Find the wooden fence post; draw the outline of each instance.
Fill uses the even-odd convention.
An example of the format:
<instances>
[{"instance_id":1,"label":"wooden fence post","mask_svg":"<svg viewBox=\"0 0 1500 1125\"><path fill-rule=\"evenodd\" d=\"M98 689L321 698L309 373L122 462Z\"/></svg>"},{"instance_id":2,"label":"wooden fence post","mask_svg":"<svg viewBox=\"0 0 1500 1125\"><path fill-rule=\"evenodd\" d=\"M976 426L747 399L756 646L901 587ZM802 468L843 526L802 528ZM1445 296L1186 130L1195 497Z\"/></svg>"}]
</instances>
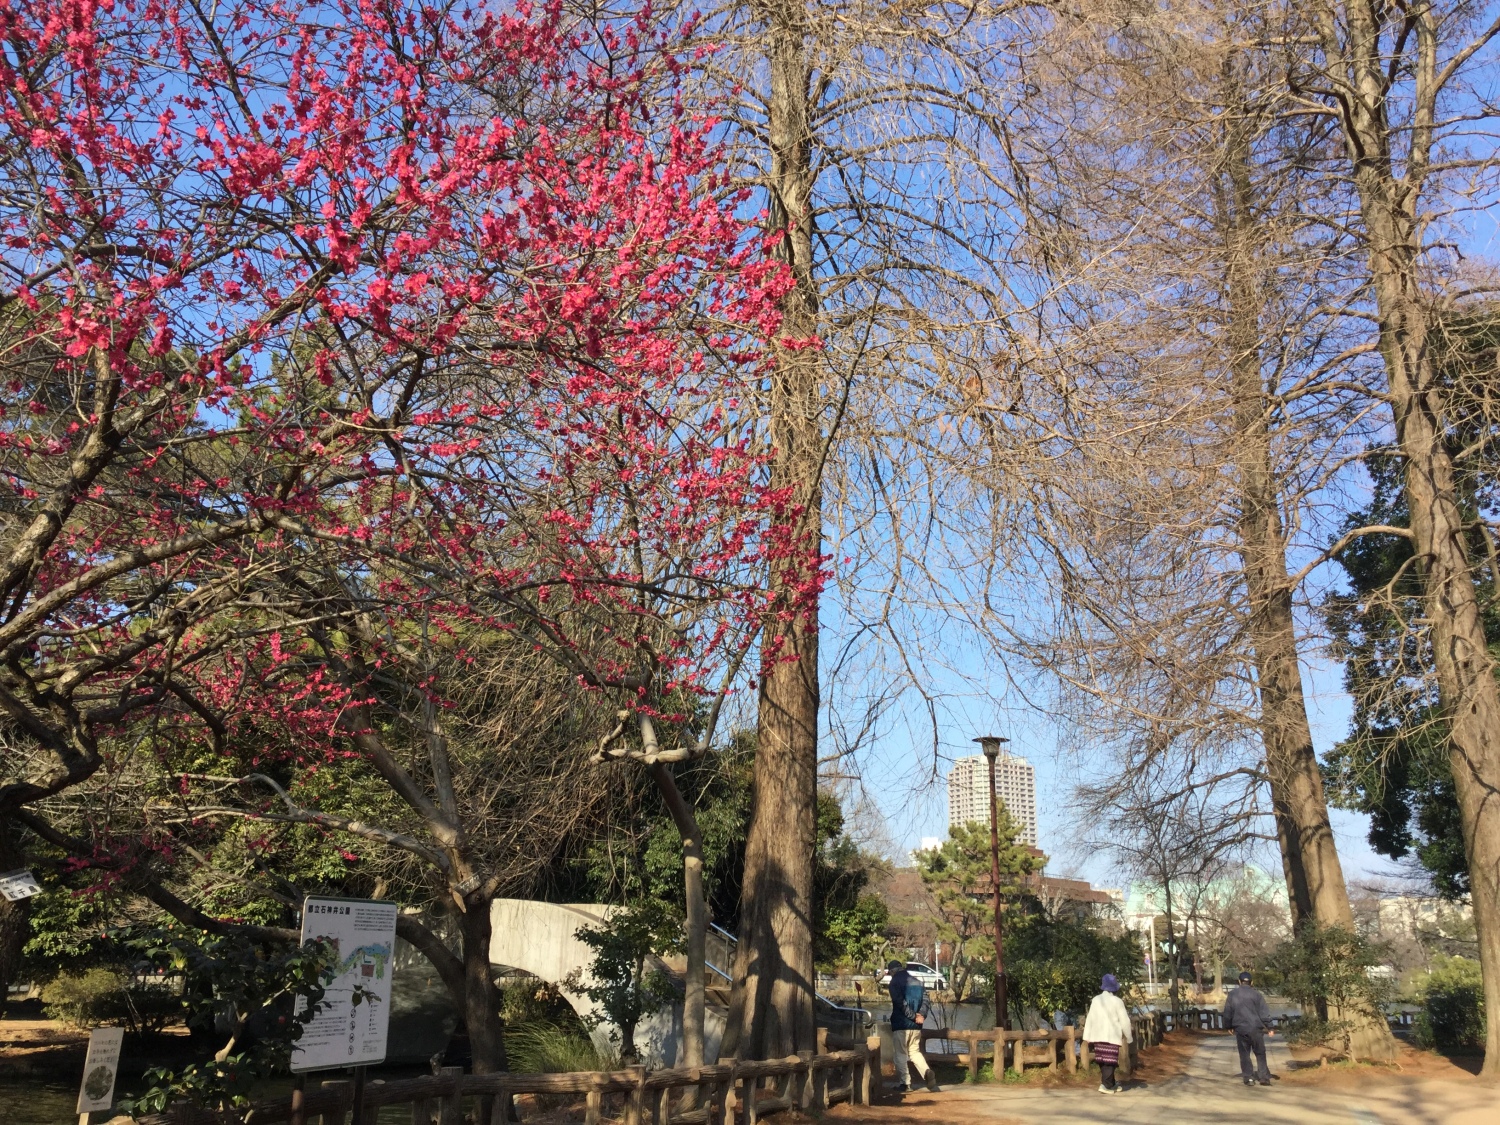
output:
<instances>
[{"instance_id":1,"label":"wooden fence post","mask_svg":"<svg viewBox=\"0 0 1500 1125\"><path fill-rule=\"evenodd\" d=\"M737 1077L734 1071L735 1059L731 1057L720 1057L718 1065L730 1067L729 1075L721 1081L722 1089L722 1117L723 1125L733 1125L738 1110L738 1096Z\"/></svg>"},{"instance_id":2,"label":"wooden fence post","mask_svg":"<svg viewBox=\"0 0 1500 1125\"><path fill-rule=\"evenodd\" d=\"M645 1125L645 1080L646 1070L642 1064L628 1068L633 1076L633 1087L627 1092L624 1116L625 1125Z\"/></svg>"},{"instance_id":3,"label":"wooden fence post","mask_svg":"<svg viewBox=\"0 0 1500 1125\"><path fill-rule=\"evenodd\" d=\"M339 1096L339 1108L330 1122L330 1115L326 1113L322 1114L320 1120L320 1125L344 1125L345 1115L350 1103L350 1089L351 1083L347 1080L326 1080L321 1082L321 1086L326 1090L334 1090Z\"/></svg>"},{"instance_id":4,"label":"wooden fence post","mask_svg":"<svg viewBox=\"0 0 1500 1125\"><path fill-rule=\"evenodd\" d=\"M796 1053L803 1068L793 1071L788 1077L788 1086L785 1094L799 1110L805 1110L809 1108L813 1094L812 1087L813 1068L812 1060L818 1052L800 1051ZM826 1036L819 1034L819 1047L826 1046Z\"/></svg>"},{"instance_id":5,"label":"wooden fence post","mask_svg":"<svg viewBox=\"0 0 1500 1125\"><path fill-rule=\"evenodd\" d=\"M463 1073L462 1067L441 1067L437 1072L438 1076L449 1080L440 1094L438 1112L438 1125L461 1125L463 1114L463 1101L460 1080Z\"/></svg>"},{"instance_id":6,"label":"wooden fence post","mask_svg":"<svg viewBox=\"0 0 1500 1125\"><path fill-rule=\"evenodd\" d=\"M867 1036L866 1045L868 1059L865 1068L864 1078L865 1096L864 1104L871 1105L878 1104L883 1094L883 1061L881 1051L881 1042L878 1035Z\"/></svg>"},{"instance_id":7,"label":"wooden fence post","mask_svg":"<svg viewBox=\"0 0 1500 1125\"><path fill-rule=\"evenodd\" d=\"M806 1095L802 1108L820 1117L828 1108L828 1100L827 1093L831 1068L820 1067L810 1071L810 1080L805 1087ZM857 1083L851 1081L850 1101L856 1103L858 1096ZM851 1079L855 1077L851 1071Z\"/></svg>"}]
</instances>

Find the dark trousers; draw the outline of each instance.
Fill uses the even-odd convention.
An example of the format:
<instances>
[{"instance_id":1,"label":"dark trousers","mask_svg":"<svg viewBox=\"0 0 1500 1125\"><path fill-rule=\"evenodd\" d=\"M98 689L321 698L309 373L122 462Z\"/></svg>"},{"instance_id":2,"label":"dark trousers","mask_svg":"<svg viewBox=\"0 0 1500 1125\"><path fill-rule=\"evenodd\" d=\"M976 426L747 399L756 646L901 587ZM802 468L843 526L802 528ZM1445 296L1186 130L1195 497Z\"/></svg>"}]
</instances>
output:
<instances>
[{"instance_id":1,"label":"dark trousers","mask_svg":"<svg viewBox=\"0 0 1500 1125\"><path fill-rule=\"evenodd\" d=\"M1267 1064L1264 1036L1264 1031L1258 1027L1250 1031L1235 1030L1242 1075L1246 1079L1256 1079L1269 1082L1270 1076ZM1252 1072L1251 1058L1252 1050L1259 1070Z\"/></svg>"},{"instance_id":2,"label":"dark trousers","mask_svg":"<svg viewBox=\"0 0 1500 1125\"><path fill-rule=\"evenodd\" d=\"M1113 1088L1115 1084L1115 1076L1117 1064L1104 1064L1100 1063L1101 1085L1109 1088Z\"/></svg>"}]
</instances>

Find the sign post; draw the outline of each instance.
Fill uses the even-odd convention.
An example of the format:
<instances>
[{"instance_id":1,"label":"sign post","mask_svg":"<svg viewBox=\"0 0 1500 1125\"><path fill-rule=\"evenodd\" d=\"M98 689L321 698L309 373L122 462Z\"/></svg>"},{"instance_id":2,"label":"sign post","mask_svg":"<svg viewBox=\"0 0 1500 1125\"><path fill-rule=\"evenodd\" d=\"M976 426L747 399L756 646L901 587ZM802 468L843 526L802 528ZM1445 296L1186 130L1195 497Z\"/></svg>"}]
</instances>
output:
<instances>
[{"instance_id":1,"label":"sign post","mask_svg":"<svg viewBox=\"0 0 1500 1125\"><path fill-rule=\"evenodd\" d=\"M373 900L309 897L304 901L301 934L302 942L322 939L332 947L334 960L325 979L325 995L318 1013L305 1025L292 1053L291 1068L295 1074L334 1068L355 1069L353 1124L363 1123L364 1067L384 1061L387 1049L397 908L395 903ZM304 1009L306 1001L299 998L298 1010Z\"/></svg>"},{"instance_id":2,"label":"sign post","mask_svg":"<svg viewBox=\"0 0 1500 1125\"><path fill-rule=\"evenodd\" d=\"M96 1111L107 1111L112 1108L124 1028L112 1027L91 1030L77 1107L81 1125L88 1125L91 1114Z\"/></svg>"}]
</instances>

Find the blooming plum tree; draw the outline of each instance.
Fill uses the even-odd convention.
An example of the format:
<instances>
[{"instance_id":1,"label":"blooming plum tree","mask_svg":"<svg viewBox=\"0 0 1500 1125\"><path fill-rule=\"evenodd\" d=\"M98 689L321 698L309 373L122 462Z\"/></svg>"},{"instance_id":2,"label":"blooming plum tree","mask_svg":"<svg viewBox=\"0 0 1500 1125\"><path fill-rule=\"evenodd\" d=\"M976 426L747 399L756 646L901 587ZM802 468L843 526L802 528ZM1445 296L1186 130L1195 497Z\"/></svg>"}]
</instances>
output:
<instances>
[{"instance_id":1,"label":"blooming plum tree","mask_svg":"<svg viewBox=\"0 0 1500 1125\"><path fill-rule=\"evenodd\" d=\"M461 959L411 918L401 924L464 1003L477 1069L504 1065L488 961L488 914L499 876L471 844L449 768L434 652L455 667L483 658L484 636L503 636L561 664L643 732L687 719L693 698L723 699L765 620L763 571L801 572L810 605L823 576L788 493L767 484L765 443L740 405L764 363L752 341L775 336L787 272L764 258L716 187L712 124L642 94L676 75L671 37L643 18L568 27L559 8L231 0L207 10L186 0L0 0L0 122L7 189L0 197L0 472L0 702L16 735L0 769L0 810L119 878L134 865L170 862L183 838L219 816L280 819L405 852L430 868L464 917ZM71 789L182 761L184 746L257 768L272 801L226 800L223 782L179 773L176 812L68 835L48 820L48 802ZM292 799L285 779L328 767L373 770L412 816L411 832L333 814ZM417 701L426 756L420 770L393 742L388 721ZM181 919L211 928L225 925L150 878L140 889ZM807 609L781 597L773 612L787 618Z\"/></svg>"}]
</instances>

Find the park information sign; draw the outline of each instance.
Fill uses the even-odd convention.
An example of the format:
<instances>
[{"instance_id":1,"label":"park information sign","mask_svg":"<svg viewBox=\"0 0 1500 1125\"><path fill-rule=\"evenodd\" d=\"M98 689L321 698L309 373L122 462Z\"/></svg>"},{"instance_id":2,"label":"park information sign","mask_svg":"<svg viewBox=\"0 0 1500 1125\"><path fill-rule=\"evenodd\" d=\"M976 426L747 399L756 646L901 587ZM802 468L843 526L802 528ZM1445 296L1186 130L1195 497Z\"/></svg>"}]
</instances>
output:
<instances>
[{"instance_id":1,"label":"park information sign","mask_svg":"<svg viewBox=\"0 0 1500 1125\"><path fill-rule=\"evenodd\" d=\"M321 939L332 945L336 956L320 1010L305 1027L294 1048L290 1069L296 1072L376 1064L384 1061L387 1046L397 908L395 903L370 900L309 897L304 902L301 935L302 942ZM306 1004L299 998L299 1010Z\"/></svg>"},{"instance_id":2,"label":"park information sign","mask_svg":"<svg viewBox=\"0 0 1500 1125\"><path fill-rule=\"evenodd\" d=\"M119 1027L93 1029L90 1034L77 1110L81 1117L96 1111L108 1111L112 1107L124 1029Z\"/></svg>"},{"instance_id":3,"label":"park information sign","mask_svg":"<svg viewBox=\"0 0 1500 1125\"><path fill-rule=\"evenodd\" d=\"M0 874L0 895L11 901L17 901L40 894L41 888L31 870L17 870Z\"/></svg>"}]
</instances>

